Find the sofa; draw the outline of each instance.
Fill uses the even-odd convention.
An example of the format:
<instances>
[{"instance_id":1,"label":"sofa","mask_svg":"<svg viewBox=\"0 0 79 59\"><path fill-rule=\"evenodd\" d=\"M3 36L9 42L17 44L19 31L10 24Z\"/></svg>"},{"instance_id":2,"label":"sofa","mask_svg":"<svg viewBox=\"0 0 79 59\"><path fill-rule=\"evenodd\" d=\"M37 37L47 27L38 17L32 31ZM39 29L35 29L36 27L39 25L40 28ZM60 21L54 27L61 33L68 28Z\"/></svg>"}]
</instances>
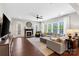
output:
<instances>
[{"instance_id":1,"label":"sofa","mask_svg":"<svg viewBox=\"0 0 79 59\"><path fill-rule=\"evenodd\" d=\"M48 48L54 51L59 54L63 54L66 49L65 47L65 43L63 42L58 42L55 40L56 41L52 40L47 40L47 48Z\"/></svg>"}]
</instances>

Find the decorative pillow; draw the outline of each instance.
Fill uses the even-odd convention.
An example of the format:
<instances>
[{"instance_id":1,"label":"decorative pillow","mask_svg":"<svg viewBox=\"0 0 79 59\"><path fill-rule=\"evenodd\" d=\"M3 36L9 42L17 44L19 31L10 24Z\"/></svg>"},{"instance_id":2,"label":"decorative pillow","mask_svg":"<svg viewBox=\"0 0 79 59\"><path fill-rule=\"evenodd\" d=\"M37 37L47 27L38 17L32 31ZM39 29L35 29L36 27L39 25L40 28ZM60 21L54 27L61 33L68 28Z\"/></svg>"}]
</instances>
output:
<instances>
[{"instance_id":1,"label":"decorative pillow","mask_svg":"<svg viewBox=\"0 0 79 59\"><path fill-rule=\"evenodd\" d=\"M63 41L59 38L58 37L56 41L58 42L62 42Z\"/></svg>"}]
</instances>

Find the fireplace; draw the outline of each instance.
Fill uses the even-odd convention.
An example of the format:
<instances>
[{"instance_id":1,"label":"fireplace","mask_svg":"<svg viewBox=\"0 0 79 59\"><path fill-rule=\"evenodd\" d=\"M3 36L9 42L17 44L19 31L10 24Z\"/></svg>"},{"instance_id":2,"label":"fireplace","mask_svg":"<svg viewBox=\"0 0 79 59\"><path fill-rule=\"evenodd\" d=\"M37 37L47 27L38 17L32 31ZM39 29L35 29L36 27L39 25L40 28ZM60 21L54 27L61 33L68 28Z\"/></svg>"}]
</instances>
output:
<instances>
[{"instance_id":1,"label":"fireplace","mask_svg":"<svg viewBox=\"0 0 79 59\"><path fill-rule=\"evenodd\" d=\"M24 33L25 37L32 37L33 33L33 29L25 29L25 35Z\"/></svg>"},{"instance_id":2,"label":"fireplace","mask_svg":"<svg viewBox=\"0 0 79 59\"><path fill-rule=\"evenodd\" d=\"M32 35L32 31L26 31L26 37L31 37Z\"/></svg>"}]
</instances>

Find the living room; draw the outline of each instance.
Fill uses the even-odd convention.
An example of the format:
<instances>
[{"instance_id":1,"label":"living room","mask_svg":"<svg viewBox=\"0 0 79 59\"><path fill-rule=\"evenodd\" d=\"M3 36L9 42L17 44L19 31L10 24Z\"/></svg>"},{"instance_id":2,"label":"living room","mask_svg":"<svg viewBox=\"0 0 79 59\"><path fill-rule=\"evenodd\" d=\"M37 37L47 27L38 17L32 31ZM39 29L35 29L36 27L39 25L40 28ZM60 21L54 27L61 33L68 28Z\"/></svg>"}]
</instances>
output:
<instances>
[{"instance_id":1,"label":"living room","mask_svg":"<svg viewBox=\"0 0 79 59\"><path fill-rule=\"evenodd\" d=\"M18 3L20 4L16 3L0 3L0 21L2 28L0 26L1 31L0 36L1 37L0 41L5 40L7 39L5 37L9 36L8 37L8 39L11 39L9 43L10 47L8 46L10 51L9 52L7 47L7 52L3 54L2 53L3 47L1 51L1 52L0 56L2 54L2 55L6 55L7 54L9 56L38 56L36 55L41 56L39 55L46 56L56 56L54 55L58 56L62 55L67 56L79 56L78 40L76 40L77 42L76 46L77 46L74 50L74 51L71 55L71 52L66 52L67 48L65 43L65 39L68 39L68 35L71 34L72 38L76 35L74 34L77 33L79 37L79 22L78 24L79 20L78 21L79 17L79 12L77 8L79 8L79 4L69 3ZM9 27L8 32L9 35L6 35L1 32L6 32L4 31L6 30L2 31L3 25L4 22L6 18L9 19L10 23ZM34 49L32 48L34 45ZM4 28L6 26L5 24ZM27 51L31 50L30 51L30 52ZM75 7L76 5L76 9Z\"/></svg>"}]
</instances>

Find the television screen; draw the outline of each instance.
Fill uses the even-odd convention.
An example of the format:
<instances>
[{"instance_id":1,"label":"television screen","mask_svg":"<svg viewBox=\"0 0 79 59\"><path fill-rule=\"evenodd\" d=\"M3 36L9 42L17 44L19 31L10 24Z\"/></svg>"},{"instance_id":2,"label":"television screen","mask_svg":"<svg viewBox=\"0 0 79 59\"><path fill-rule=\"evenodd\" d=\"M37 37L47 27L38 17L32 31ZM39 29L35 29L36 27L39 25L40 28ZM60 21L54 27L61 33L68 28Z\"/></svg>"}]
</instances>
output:
<instances>
[{"instance_id":1,"label":"television screen","mask_svg":"<svg viewBox=\"0 0 79 59\"><path fill-rule=\"evenodd\" d=\"M1 22L0 24L0 38L1 36Z\"/></svg>"},{"instance_id":2,"label":"television screen","mask_svg":"<svg viewBox=\"0 0 79 59\"><path fill-rule=\"evenodd\" d=\"M10 23L9 19L4 15L6 14L3 14L3 20L1 33L1 37L2 37L7 34L9 33L9 29Z\"/></svg>"}]
</instances>

